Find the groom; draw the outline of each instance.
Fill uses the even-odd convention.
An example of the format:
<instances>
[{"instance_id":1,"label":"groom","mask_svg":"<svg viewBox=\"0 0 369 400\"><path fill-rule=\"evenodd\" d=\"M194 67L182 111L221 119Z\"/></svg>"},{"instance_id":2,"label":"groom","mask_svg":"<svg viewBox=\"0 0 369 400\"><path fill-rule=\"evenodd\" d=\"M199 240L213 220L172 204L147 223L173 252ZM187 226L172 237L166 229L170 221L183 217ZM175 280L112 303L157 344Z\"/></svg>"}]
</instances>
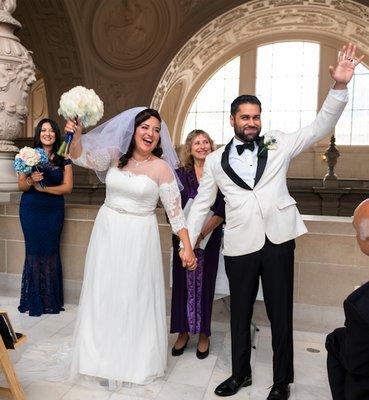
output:
<instances>
[{"instance_id":1,"label":"groom","mask_svg":"<svg viewBox=\"0 0 369 400\"><path fill-rule=\"evenodd\" d=\"M292 328L293 280L295 238L307 231L293 199L288 193L286 176L291 159L331 132L334 128L347 102L347 83L351 80L356 66L362 60L355 57L356 46L349 44L340 50L336 67L330 67L330 72L335 83L314 122L290 135L276 130L261 136L261 103L255 96L243 95L235 99L231 106L230 122L236 134L231 142L209 155L206 160L198 192L188 216L188 227L192 246L196 242L209 209L215 200L218 187L225 196L226 208L226 224L224 232L224 251L226 272L229 280L231 299L232 376L217 387L214 392L220 396L231 396L241 388L252 384L250 360L251 349L250 328L253 306L258 289L259 276L261 277L265 303L272 330L273 363L274 383L267 400L283 400L289 398L289 383L293 382L293 345Z\"/></svg>"}]
</instances>

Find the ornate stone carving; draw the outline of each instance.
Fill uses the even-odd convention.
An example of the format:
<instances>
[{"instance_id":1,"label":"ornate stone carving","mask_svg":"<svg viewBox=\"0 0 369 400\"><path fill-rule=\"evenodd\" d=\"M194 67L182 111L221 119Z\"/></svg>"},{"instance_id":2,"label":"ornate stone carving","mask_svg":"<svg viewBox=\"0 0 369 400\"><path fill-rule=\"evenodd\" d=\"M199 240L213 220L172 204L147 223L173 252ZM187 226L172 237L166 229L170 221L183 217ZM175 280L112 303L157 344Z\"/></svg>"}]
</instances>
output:
<instances>
[{"instance_id":1,"label":"ornate stone carving","mask_svg":"<svg viewBox=\"0 0 369 400\"><path fill-rule=\"evenodd\" d=\"M29 53L22 45L19 40L13 33L15 27L19 27L21 25L9 14L15 10L16 0L0 0L0 151L1 155L0 160L0 170L5 171L0 174L0 191L17 190L17 183L15 175L10 167L13 153L18 150L11 141L18 136L25 122L27 111L27 101L29 89L32 84L35 80L35 68L31 57Z\"/></svg>"},{"instance_id":2,"label":"ornate stone carving","mask_svg":"<svg viewBox=\"0 0 369 400\"><path fill-rule=\"evenodd\" d=\"M160 109L165 100L165 96L184 75L188 77L186 90L182 91L184 96L199 77L200 73L218 61L219 54L231 53L244 42L273 33L291 31L295 32L314 33L318 30L322 34L336 37L341 41L356 41L360 50L369 54L369 8L349 0L254 0L241 5L227 12L211 21L200 30L182 47L167 68L158 85L151 104L155 108Z\"/></svg>"},{"instance_id":3,"label":"ornate stone carving","mask_svg":"<svg viewBox=\"0 0 369 400\"><path fill-rule=\"evenodd\" d=\"M75 13L73 6L74 1L54 0L24 0L19 2L17 9L13 15L22 23L23 27L19 34L19 36L25 45L32 50L37 65L42 72L46 88L47 88L49 116L58 119L56 113L58 107L60 95L65 91L78 84L86 84L82 69L81 53L79 53L72 22L69 16L71 13Z\"/></svg>"},{"instance_id":4,"label":"ornate stone carving","mask_svg":"<svg viewBox=\"0 0 369 400\"><path fill-rule=\"evenodd\" d=\"M130 103L135 97L139 89L140 81L136 84L132 82L121 82L113 81L109 78L100 76L96 74L95 77L96 87L96 91L104 103L104 120L105 120L121 112L128 107Z\"/></svg>"},{"instance_id":5,"label":"ornate stone carving","mask_svg":"<svg viewBox=\"0 0 369 400\"><path fill-rule=\"evenodd\" d=\"M184 16L186 16L198 6L200 5L201 1L202 0L180 0L179 3L183 11Z\"/></svg>"},{"instance_id":6,"label":"ornate stone carving","mask_svg":"<svg viewBox=\"0 0 369 400\"><path fill-rule=\"evenodd\" d=\"M100 3L95 13L93 22L92 37L95 48L97 52L103 60L112 66L127 69L133 69L147 64L158 54L165 43L168 33L166 29L169 25L169 14L164 2L158 2L154 0L105 0Z\"/></svg>"},{"instance_id":7,"label":"ornate stone carving","mask_svg":"<svg viewBox=\"0 0 369 400\"><path fill-rule=\"evenodd\" d=\"M20 23L10 15L15 11L16 5L16 0L0 0L0 22L10 24L16 27L21 27Z\"/></svg>"},{"instance_id":8,"label":"ornate stone carving","mask_svg":"<svg viewBox=\"0 0 369 400\"><path fill-rule=\"evenodd\" d=\"M13 35L14 27L21 25L17 22L13 23L13 19L7 11L14 11L15 7L15 0L4 0L0 2L0 14L5 17L0 20L0 125L0 139L4 139L11 140L16 138L24 124L27 113L27 101L29 89L32 84L35 80L35 68L31 57L28 51L23 47L18 38ZM11 145L7 142L6 147L8 152ZM0 151L5 151L0 142ZM13 145L13 152L18 149Z\"/></svg>"}]
</instances>

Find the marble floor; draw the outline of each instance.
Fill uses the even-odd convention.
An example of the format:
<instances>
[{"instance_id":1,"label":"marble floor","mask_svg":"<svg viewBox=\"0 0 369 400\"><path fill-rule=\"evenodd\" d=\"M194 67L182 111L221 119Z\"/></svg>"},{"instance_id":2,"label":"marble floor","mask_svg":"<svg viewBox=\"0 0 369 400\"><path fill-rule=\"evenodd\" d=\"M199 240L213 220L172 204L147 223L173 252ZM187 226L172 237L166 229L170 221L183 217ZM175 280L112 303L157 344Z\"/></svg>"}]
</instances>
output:
<instances>
[{"instance_id":1,"label":"marble floor","mask_svg":"<svg viewBox=\"0 0 369 400\"><path fill-rule=\"evenodd\" d=\"M150 399L161 400L201 400L220 399L213 392L215 387L230 375L230 350L231 344L227 309L221 300L216 300L214 307L215 317L212 326L211 348L210 355L204 360L198 360L195 355L196 349L196 337L190 340L188 348L182 356L173 358L169 351L175 340L175 335L169 335L168 366L165 377L145 386L123 387L110 391L105 387L90 388L78 383L71 385L63 383L53 383L45 381L28 382L21 380L28 400L146 400ZM291 400L331 399L326 373L325 361L326 355L324 347L325 333L294 331L294 348L295 382L291 387ZM76 305L66 305L66 311L58 315L46 315L39 318L17 313L17 298L0 296L0 307L7 310L17 331L25 333L28 338L27 344L12 353L12 358L15 365L27 348L48 339L69 337L72 333L76 314ZM231 400L265 400L272 382L271 355L271 335L269 327L261 326L255 338L255 349L252 354L253 386L241 389Z\"/></svg>"}]
</instances>

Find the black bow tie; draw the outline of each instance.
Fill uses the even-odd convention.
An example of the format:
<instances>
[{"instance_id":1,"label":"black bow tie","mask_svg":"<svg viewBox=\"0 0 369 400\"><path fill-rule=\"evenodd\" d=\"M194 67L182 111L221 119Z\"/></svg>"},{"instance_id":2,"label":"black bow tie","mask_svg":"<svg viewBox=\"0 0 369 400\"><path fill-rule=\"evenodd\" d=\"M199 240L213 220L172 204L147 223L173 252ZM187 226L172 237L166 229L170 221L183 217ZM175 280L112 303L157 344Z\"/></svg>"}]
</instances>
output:
<instances>
[{"instance_id":1,"label":"black bow tie","mask_svg":"<svg viewBox=\"0 0 369 400\"><path fill-rule=\"evenodd\" d=\"M239 155L241 155L244 151L246 149L250 149L248 150L253 151L255 147L255 145L254 141L250 142L247 142L243 144L239 145L236 145L236 148Z\"/></svg>"}]
</instances>

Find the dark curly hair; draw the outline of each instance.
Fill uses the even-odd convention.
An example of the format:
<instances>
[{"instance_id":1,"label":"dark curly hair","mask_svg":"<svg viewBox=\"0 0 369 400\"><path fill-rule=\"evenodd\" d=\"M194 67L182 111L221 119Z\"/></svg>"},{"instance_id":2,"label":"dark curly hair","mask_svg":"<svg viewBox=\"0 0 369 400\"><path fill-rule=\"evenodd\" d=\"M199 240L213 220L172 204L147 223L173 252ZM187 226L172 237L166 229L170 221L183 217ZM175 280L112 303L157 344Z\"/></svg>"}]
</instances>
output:
<instances>
[{"instance_id":1,"label":"dark curly hair","mask_svg":"<svg viewBox=\"0 0 369 400\"><path fill-rule=\"evenodd\" d=\"M155 117L157 119L161 122L161 118L157 110L148 108L138 113L135 118L134 129L135 133L137 127L145 121L151 117ZM128 162L131 157L132 157L135 146L134 134L133 135L130 144L126 153L121 156L118 164L118 168L123 168ZM163 152L161 145L161 139L159 138L157 145L152 152L152 154L159 158L162 156Z\"/></svg>"},{"instance_id":2,"label":"dark curly hair","mask_svg":"<svg viewBox=\"0 0 369 400\"><path fill-rule=\"evenodd\" d=\"M53 157L51 161L54 165L62 167L64 166L64 158L56 154L61 144L62 140L61 133L59 127L55 121L48 118L44 118L40 120L35 128L33 143L33 148L43 148L43 146L40 138L40 134L42 129L42 125L45 123L49 123L51 126L55 134L55 141L52 147L52 153Z\"/></svg>"}]
</instances>

